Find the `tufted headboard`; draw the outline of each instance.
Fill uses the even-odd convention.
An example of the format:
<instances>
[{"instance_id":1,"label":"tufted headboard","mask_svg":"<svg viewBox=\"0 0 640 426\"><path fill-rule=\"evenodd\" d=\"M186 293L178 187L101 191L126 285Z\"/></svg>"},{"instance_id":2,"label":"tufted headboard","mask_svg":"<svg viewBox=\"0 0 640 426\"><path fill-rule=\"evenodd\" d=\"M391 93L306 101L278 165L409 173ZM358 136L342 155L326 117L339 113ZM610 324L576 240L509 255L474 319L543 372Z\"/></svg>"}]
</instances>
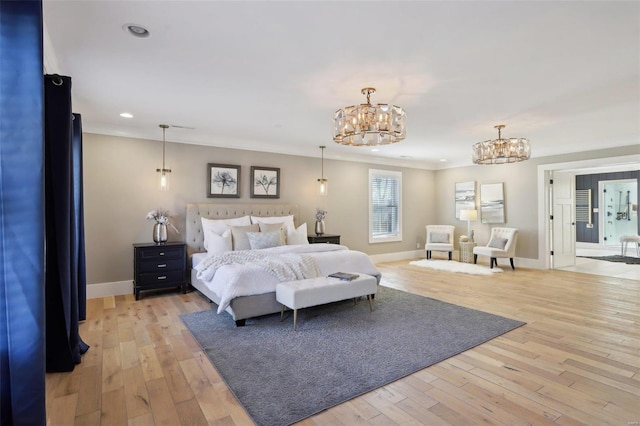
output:
<instances>
[{"instance_id":1,"label":"tufted headboard","mask_svg":"<svg viewBox=\"0 0 640 426\"><path fill-rule=\"evenodd\" d=\"M298 225L298 206L294 204L224 204L202 203L188 203L186 210L186 237L187 251L188 257L194 253L204 252L203 238L201 217L212 219L229 219L248 215L265 217L294 215L294 224Z\"/></svg>"}]
</instances>

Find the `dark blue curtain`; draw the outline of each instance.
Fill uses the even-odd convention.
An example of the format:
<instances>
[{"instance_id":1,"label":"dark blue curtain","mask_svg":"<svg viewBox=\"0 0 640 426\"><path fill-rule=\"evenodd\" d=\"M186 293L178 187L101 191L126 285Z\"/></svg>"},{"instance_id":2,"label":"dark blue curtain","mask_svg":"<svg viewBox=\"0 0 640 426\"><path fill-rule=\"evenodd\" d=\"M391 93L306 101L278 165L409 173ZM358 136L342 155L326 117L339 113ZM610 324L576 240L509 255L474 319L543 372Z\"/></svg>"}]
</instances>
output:
<instances>
[{"instance_id":1,"label":"dark blue curtain","mask_svg":"<svg viewBox=\"0 0 640 426\"><path fill-rule=\"evenodd\" d=\"M44 425L46 421L45 408L45 318L44 262L44 195L43 180L44 150L43 146L42 23L42 1L4 1L0 2L0 404L0 425Z\"/></svg>"},{"instance_id":2,"label":"dark blue curtain","mask_svg":"<svg viewBox=\"0 0 640 426\"><path fill-rule=\"evenodd\" d=\"M81 356L88 348L79 335L80 305L84 305L84 298L80 301L79 296L85 287L83 225L82 220L81 131L80 116L71 112L71 78L57 75L47 75L44 80L45 96L45 173L46 273L46 371L51 372L72 371L77 363L81 363ZM74 134L74 128L78 129L78 134Z\"/></svg>"}]
</instances>

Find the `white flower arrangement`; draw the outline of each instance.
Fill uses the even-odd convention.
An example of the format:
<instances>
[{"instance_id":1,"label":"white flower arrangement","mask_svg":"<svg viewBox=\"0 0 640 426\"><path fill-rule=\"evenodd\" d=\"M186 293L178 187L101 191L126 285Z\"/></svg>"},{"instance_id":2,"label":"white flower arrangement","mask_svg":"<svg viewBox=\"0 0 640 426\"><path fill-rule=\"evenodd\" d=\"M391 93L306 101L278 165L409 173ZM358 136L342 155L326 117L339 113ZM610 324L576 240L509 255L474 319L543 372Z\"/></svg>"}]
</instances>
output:
<instances>
[{"instance_id":1,"label":"white flower arrangement","mask_svg":"<svg viewBox=\"0 0 640 426\"><path fill-rule=\"evenodd\" d=\"M325 216L326 216L327 212L326 210L320 208L316 208L316 212L315 217L317 221L321 221L324 220Z\"/></svg>"},{"instance_id":2,"label":"white flower arrangement","mask_svg":"<svg viewBox=\"0 0 640 426\"><path fill-rule=\"evenodd\" d=\"M178 233L179 233L178 229L169 221L170 215L169 210L158 208L149 212L148 212L146 216L146 220L154 220L158 224L168 225L172 228Z\"/></svg>"}]
</instances>

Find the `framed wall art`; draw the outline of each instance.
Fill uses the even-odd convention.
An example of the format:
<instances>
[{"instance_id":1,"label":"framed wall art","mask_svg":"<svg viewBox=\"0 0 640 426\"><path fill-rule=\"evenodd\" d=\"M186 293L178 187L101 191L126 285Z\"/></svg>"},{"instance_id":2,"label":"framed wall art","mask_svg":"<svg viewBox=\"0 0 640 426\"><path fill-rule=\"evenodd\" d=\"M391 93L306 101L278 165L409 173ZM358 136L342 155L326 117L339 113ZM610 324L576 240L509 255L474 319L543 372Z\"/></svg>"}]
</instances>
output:
<instances>
[{"instance_id":1,"label":"framed wall art","mask_svg":"<svg viewBox=\"0 0 640 426\"><path fill-rule=\"evenodd\" d=\"M455 184L455 209L456 219L460 219L460 210L476 210L476 198L475 181L471 181L469 182L463 182Z\"/></svg>"},{"instance_id":2,"label":"framed wall art","mask_svg":"<svg viewBox=\"0 0 640 426\"><path fill-rule=\"evenodd\" d=\"M207 166L208 182L208 187L207 198L240 198L240 173L241 167L234 165L226 165L209 163Z\"/></svg>"},{"instance_id":3,"label":"framed wall art","mask_svg":"<svg viewBox=\"0 0 640 426\"><path fill-rule=\"evenodd\" d=\"M280 169L278 168L251 166L250 173L250 198L268 198L275 199L280 198Z\"/></svg>"},{"instance_id":4,"label":"framed wall art","mask_svg":"<svg viewBox=\"0 0 640 426\"><path fill-rule=\"evenodd\" d=\"M480 205L481 221L483 223L505 223L504 204L503 183L496 183L494 184L481 184L480 189L480 195L481 201Z\"/></svg>"}]
</instances>

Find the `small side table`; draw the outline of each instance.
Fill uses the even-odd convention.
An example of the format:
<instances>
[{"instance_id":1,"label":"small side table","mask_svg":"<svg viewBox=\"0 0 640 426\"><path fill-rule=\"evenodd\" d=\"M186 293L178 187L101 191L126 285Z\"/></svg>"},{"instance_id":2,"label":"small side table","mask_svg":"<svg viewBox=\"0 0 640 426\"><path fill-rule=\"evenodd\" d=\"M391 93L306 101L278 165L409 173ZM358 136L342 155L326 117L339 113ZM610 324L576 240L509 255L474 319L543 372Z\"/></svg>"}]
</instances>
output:
<instances>
[{"instance_id":1,"label":"small side table","mask_svg":"<svg viewBox=\"0 0 640 426\"><path fill-rule=\"evenodd\" d=\"M476 242L459 242L459 261L466 263L473 263L473 248L477 245Z\"/></svg>"},{"instance_id":2,"label":"small side table","mask_svg":"<svg viewBox=\"0 0 640 426\"><path fill-rule=\"evenodd\" d=\"M323 243L340 244L340 235L330 234L324 234L316 235L318 234L308 235L307 238L310 244Z\"/></svg>"}]
</instances>

